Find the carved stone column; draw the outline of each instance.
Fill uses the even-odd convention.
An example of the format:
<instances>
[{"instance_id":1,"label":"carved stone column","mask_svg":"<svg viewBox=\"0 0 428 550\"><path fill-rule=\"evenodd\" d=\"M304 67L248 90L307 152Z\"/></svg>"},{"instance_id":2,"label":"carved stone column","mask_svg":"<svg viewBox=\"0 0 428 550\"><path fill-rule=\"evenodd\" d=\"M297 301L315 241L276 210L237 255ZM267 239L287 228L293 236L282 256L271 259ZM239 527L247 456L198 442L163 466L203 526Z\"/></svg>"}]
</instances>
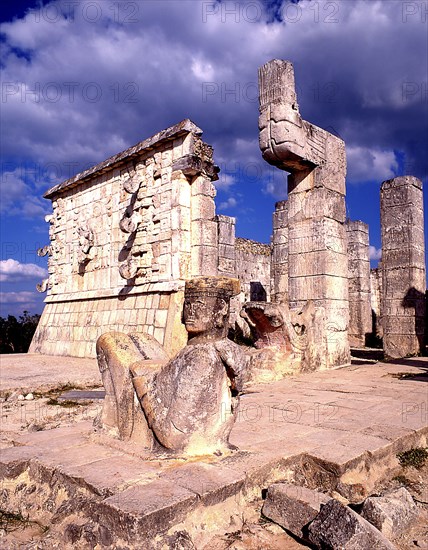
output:
<instances>
[{"instance_id":1,"label":"carved stone column","mask_svg":"<svg viewBox=\"0 0 428 550\"><path fill-rule=\"evenodd\" d=\"M259 125L259 143L264 159L271 164L291 173L288 179L288 229L289 233L288 250L289 273L288 284L290 308L302 308L308 299L312 299L316 307L324 309L327 347L324 367L331 368L350 363L348 335L349 312L348 293L348 263L346 246L345 217L345 180L346 168L345 145L342 140L302 119L298 107L295 89L293 66L289 61L273 60L259 69L260 110Z\"/></svg>"},{"instance_id":2,"label":"carved stone column","mask_svg":"<svg viewBox=\"0 0 428 550\"><path fill-rule=\"evenodd\" d=\"M347 247L348 251L349 281L349 300L350 314L349 337L351 346L364 347L366 340L366 335L372 332L370 280L369 239L368 225L360 221L355 221L347 220L346 225L348 243Z\"/></svg>"},{"instance_id":3,"label":"carved stone column","mask_svg":"<svg viewBox=\"0 0 428 550\"><path fill-rule=\"evenodd\" d=\"M275 203L275 210L273 216L272 260L271 264L272 284L272 301L279 303L283 302L288 304L288 213L288 205L286 200Z\"/></svg>"},{"instance_id":4,"label":"carved stone column","mask_svg":"<svg viewBox=\"0 0 428 550\"><path fill-rule=\"evenodd\" d=\"M382 268L382 313L384 352L387 357L397 358L419 354L423 350L424 342L425 308L426 277L425 272L424 221L422 182L414 176L404 176L383 182L381 189Z\"/></svg>"}]
</instances>

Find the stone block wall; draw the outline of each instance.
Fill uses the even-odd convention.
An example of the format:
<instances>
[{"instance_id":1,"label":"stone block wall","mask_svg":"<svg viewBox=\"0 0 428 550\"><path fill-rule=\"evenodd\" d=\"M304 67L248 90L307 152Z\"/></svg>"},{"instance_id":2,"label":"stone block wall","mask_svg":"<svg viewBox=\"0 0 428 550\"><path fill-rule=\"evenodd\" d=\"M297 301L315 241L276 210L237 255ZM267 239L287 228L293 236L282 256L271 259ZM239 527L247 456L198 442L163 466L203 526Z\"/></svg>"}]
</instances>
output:
<instances>
[{"instance_id":1,"label":"stone block wall","mask_svg":"<svg viewBox=\"0 0 428 550\"><path fill-rule=\"evenodd\" d=\"M101 334L111 331L118 331L128 333L145 331L152 335L161 343L172 342L172 350L174 347L173 340L178 338L182 332L180 320L183 296L181 292L148 292L134 295L128 295L119 303L117 297L111 297L61 302L51 302L46 304L42 318L43 323L39 327L32 344L31 352L55 355L67 355L79 357L95 357L95 345L98 338Z\"/></svg>"},{"instance_id":2,"label":"stone block wall","mask_svg":"<svg viewBox=\"0 0 428 550\"><path fill-rule=\"evenodd\" d=\"M219 215L216 218L218 226L218 273L225 276L236 277L236 260L235 237L235 232L236 218L220 215Z\"/></svg>"},{"instance_id":3,"label":"stone block wall","mask_svg":"<svg viewBox=\"0 0 428 550\"><path fill-rule=\"evenodd\" d=\"M239 279L241 284L241 294L236 300L232 299L232 303L237 302L236 310L246 301L270 301L271 295L271 267L272 247L252 240L236 237L235 230L236 218L219 215L216 218L218 225L218 274L233 277Z\"/></svg>"},{"instance_id":4,"label":"stone block wall","mask_svg":"<svg viewBox=\"0 0 428 550\"><path fill-rule=\"evenodd\" d=\"M326 349L320 368L336 368L350 363L349 338L348 262L346 246L346 231L344 225L346 217L345 196L346 155L344 142L334 135L303 119L299 113L292 62L274 59L259 68L259 145L264 159L269 163L290 173L288 180L287 218L288 228L288 284L287 288L289 304L292 309L302 309L310 298L324 317Z\"/></svg>"}]
</instances>

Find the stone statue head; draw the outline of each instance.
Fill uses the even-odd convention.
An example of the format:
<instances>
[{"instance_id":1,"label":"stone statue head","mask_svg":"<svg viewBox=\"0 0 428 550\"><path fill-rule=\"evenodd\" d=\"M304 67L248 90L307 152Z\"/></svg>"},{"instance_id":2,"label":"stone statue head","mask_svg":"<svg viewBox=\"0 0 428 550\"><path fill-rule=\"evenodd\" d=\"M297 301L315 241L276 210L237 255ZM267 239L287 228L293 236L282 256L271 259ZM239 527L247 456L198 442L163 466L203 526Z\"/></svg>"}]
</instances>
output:
<instances>
[{"instance_id":1,"label":"stone statue head","mask_svg":"<svg viewBox=\"0 0 428 550\"><path fill-rule=\"evenodd\" d=\"M207 341L219 339L226 337L227 332L230 308L230 298L234 295L238 294L240 290L239 280L226 277L212 277L199 277L186 282L185 289L183 315L183 320L190 339L195 338L199 341Z\"/></svg>"}]
</instances>

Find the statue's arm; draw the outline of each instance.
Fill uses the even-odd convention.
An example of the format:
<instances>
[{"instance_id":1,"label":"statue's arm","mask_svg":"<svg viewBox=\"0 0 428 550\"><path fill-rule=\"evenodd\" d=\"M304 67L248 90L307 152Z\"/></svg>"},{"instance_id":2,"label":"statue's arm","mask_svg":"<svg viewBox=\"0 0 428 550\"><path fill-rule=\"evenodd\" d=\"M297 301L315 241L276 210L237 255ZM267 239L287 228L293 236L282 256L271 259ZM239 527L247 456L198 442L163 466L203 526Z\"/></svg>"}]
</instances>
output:
<instances>
[{"instance_id":1,"label":"statue's arm","mask_svg":"<svg viewBox=\"0 0 428 550\"><path fill-rule=\"evenodd\" d=\"M228 375L233 377L234 384L238 392L242 391L247 374L247 358L241 347L229 340L226 339L215 342L215 347L221 358L228 372Z\"/></svg>"}]
</instances>

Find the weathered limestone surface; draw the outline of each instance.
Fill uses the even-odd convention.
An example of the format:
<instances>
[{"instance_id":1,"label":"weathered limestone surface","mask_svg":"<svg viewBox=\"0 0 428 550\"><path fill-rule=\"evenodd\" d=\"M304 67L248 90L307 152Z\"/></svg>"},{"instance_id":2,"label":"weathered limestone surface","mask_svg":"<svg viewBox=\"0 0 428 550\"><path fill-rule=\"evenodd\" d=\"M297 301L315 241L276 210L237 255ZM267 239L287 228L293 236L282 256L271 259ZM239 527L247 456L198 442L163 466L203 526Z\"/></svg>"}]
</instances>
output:
<instances>
[{"instance_id":1,"label":"weathered limestone surface","mask_svg":"<svg viewBox=\"0 0 428 550\"><path fill-rule=\"evenodd\" d=\"M290 172L288 183L288 258L289 271L288 286L289 303L291 308L302 308L308 299L313 300L316 307L324 308L327 339L326 367L331 368L349 363L350 359L348 336L349 313L348 298L348 262L346 246L345 217L345 182L346 166L345 145L341 139L301 119L295 91L293 67L290 62L274 59L259 69L260 106L259 127L259 144L265 160L283 170Z\"/></svg>"},{"instance_id":2,"label":"weathered limestone surface","mask_svg":"<svg viewBox=\"0 0 428 550\"><path fill-rule=\"evenodd\" d=\"M372 328L376 336L383 338L382 315L382 271L381 262L379 262L378 267L370 270L370 293L371 305L373 320L373 324Z\"/></svg>"},{"instance_id":3,"label":"weathered limestone surface","mask_svg":"<svg viewBox=\"0 0 428 550\"><path fill-rule=\"evenodd\" d=\"M349 333L350 346L364 347L367 335L372 332L371 300L370 283L369 237L368 225L360 221L355 221L347 220L346 224L349 278L349 308L350 312Z\"/></svg>"},{"instance_id":4,"label":"weathered limestone surface","mask_svg":"<svg viewBox=\"0 0 428 550\"><path fill-rule=\"evenodd\" d=\"M283 302L288 304L288 276L289 272L288 259L288 208L287 201L280 201L275 204L275 210L273 214L273 228L272 245L271 268L272 301L279 303Z\"/></svg>"},{"instance_id":5,"label":"weathered limestone surface","mask_svg":"<svg viewBox=\"0 0 428 550\"><path fill-rule=\"evenodd\" d=\"M301 539L307 538L304 529L318 514L322 505L326 504L331 499L328 495L307 488L289 483L276 483L269 486L265 502L262 509L262 514Z\"/></svg>"},{"instance_id":6,"label":"weathered limestone surface","mask_svg":"<svg viewBox=\"0 0 428 550\"><path fill-rule=\"evenodd\" d=\"M236 260L235 237L235 231L236 219L232 217L220 215L216 215L216 219L218 226L218 274L224 276L235 277L236 271ZM241 270L239 270L239 276L241 276Z\"/></svg>"},{"instance_id":7,"label":"weathered limestone surface","mask_svg":"<svg viewBox=\"0 0 428 550\"><path fill-rule=\"evenodd\" d=\"M387 357L395 358L416 355L423 351L425 324L425 300L426 284L425 261L424 225L422 182L413 176L404 176L383 182L381 189L382 268L382 313L384 352Z\"/></svg>"},{"instance_id":8,"label":"weathered limestone surface","mask_svg":"<svg viewBox=\"0 0 428 550\"><path fill-rule=\"evenodd\" d=\"M252 301L270 301L270 275L271 249L270 245L260 243L248 239L236 238L235 243L236 265L236 275L239 279L241 283L241 293L240 298L241 302Z\"/></svg>"},{"instance_id":9,"label":"weathered limestone surface","mask_svg":"<svg viewBox=\"0 0 428 550\"><path fill-rule=\"evenodd\" d=\"M202 131L188 119L179 123L49 190L44 197L52 199L53 215L49 217L51 245L43 253L49 253L49 281L42 286L47 289L46 305L30 350L39 353L88 357L95 355L95 344L98 337L106 331L147 332L172 352L177 352L185 344L186 334L180 319L183 297L184 281L196 275L216 275L218 266L218 228L215 219L214 182L218 169L213 165L212 148L201 140Z\"/></svg>"},{"instance_id":10,"label":"weathered limestone surface","mask_svg":"<svg viewBox=\"0 0 428 550\"><path fill-rule=\"evenodd\" d=\"M389 539L394 538L402 533L415 518L417 514L417 508L409 492L403 486L401 488L386 495L370 497L365 501L361 512L362 516L384 534Z\"/></svg>"},{"instance_id":11,"label":"weathered limestone surface","mask_svg":"<svg viewBox=\"0 0 428 550\"><path fill-rule=\"evenodd\" d=\"M147 335L129 335L118 333L108 333L101 336L97 343L98 362L106 392L101 418L98 423L100 428L121 439L138 442L142 448L153 449L156 441L165 449L188 455L201 455L220 452L229 448L229 435L236 419L239 397L246 373L246 361L242 348L226 338L227 334L230 309L229 304L231 296L239 293L239 280L223 277L200 277L186 282L183 318L189 337L188 345L169 361L166 353L154 339Z\"/></svg>"},{"instance_id":12,"label":"weathered limestone surface","mask_svg":"<svg viewBox=\"0 0 428 550\"><path fill-rule=\"evenodd\" d=\"M332 499L322 507L320 512L313 522L308 527L309 535L309 539L317 548L321 549L328 548L332 549L353 550L367 549L380 550L395 550L395 546L390 543L375 527L348 507L336 500Z\"/></svg>"},{"instance_id":13,"label":"weathered limestone surface","mask_svg":"<svg viewBox=\"0 0 428 550\"><path fill-rule=\"evenodd\" d=\"M106 393L100 418L97 419L97 425L112 436L125 440L137 440L142 447L151 449L154 445L154 439L145 418L141 413L141 407L134 390L130 368L141 360L142 356L150 365L151 369L155 372L169 360L169 356L163 348L154 338L147 334L127 334L116 332L111 332L102 335L97 342L97 355L99 368Z\"/></svg>"}]
</instances>

